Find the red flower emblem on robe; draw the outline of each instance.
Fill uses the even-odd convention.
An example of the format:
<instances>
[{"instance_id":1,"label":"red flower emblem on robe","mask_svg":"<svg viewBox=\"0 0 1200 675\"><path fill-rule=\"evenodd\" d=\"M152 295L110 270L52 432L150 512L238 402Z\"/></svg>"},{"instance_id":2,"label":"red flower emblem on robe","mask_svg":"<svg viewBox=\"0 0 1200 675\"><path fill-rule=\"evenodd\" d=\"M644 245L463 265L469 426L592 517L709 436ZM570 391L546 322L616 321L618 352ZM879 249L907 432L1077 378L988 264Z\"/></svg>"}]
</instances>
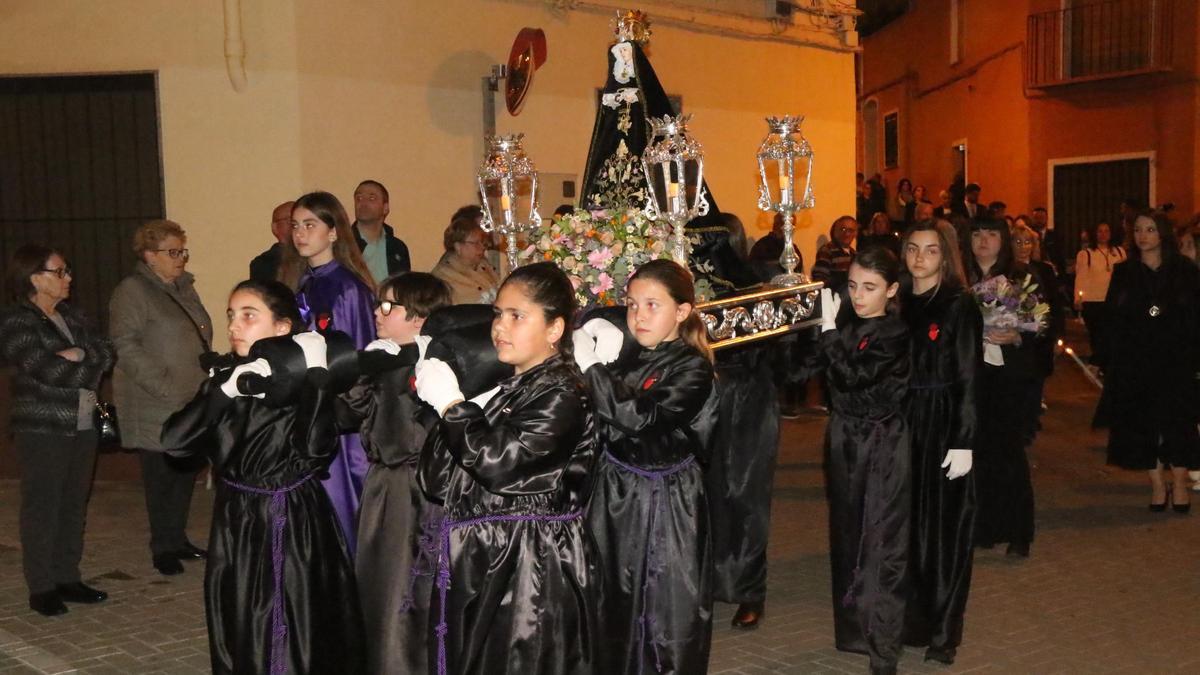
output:
<instances>
[{"instance_id":1,"label":"red flower emblem on robe","mask_svg":"<svg viewBox=\"0 0 1200 675\"><path fill-rule=\"evenodd\" d=\"M867 347L869 343L869 337L863 337L858 345L858 351L864 351Z\"/></svg>"},{"instance_id":2,"label":"red flower emblem on robe","mask_svg":"<svg viewBox=\"0 0 1200 675\"><path fill-rule=\"evenodd\" d=\"M660 375L659 373L653 373L643 381L641 389L648 390L655 385Z\"/></svg>"},{"instance_id":3,"label":"red flower emblem on robe","mask_svg":"<svg viewBox=\"0 0 1200 675\"><path fill-rule=\"evenodd\" d=\"M936 341L940 333L939 327L936 323L932 323L929 328L928 332L928 336L931 341Z\"/></svg>"},{"instance_id":4,"label":"red flower emblem on robe","mask_svg":"<svg viewBox=\"0 0 1200 675\"><path fill-rule=\"evenodd\" d=\"M323 331L327 329L331 323L331 317L327 314L321 314L318 318L316 324L318 330Z\"/></svg>"},{"instance_id":5,"label":"red flower emblem on robe","mask_svg":"<svg viewBox=\"0 0 1200 675\"><path fill-rule=\"evenodd\" d=\"M416 376L411 374L408 380L408 384L410 391L415 392L417 391L416 382Z\"/></svg>"}]
</instances>

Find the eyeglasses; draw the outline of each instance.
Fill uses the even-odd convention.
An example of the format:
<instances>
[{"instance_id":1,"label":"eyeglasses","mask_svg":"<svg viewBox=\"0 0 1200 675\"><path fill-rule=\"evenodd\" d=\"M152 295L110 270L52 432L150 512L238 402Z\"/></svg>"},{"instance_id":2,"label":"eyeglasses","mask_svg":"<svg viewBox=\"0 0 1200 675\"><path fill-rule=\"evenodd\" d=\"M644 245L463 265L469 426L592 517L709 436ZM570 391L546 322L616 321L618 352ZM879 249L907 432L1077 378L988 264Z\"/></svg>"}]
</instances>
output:
<instances>
[{"instance_id":1,"label":"eyeglasses","mask_svg":"<svg viewBox=\"0 0 1200 675\"><path fill-rule=\"evenodd\" d=\"M172 248L170 249L159 249L154 252L164 252L168 254L170 258L175 259L183 258L184 260L188 260L190 256L189 250L185 248L180 249L176 248Z\"/></svg>"},{"instance_id":2,"label":"eyeglasses","mask_svg":"<svg viewBox=\"0 0 1200 675\"><path fill-rule=\"evenodd\" d=\"M57 269L52 269L44 268L37 271L43 273L50 273L56 275L60 280L68 276L73 276L73 271L69 266L65 266Z\"/></svg>"},{"instance_id":3,"label":"eyeglasses","mask_svg":"<svg viewBox=\"0 0 1200 675\"><path fill-rule=\"evenodd\" d=\"M484 242L473 240L469 240L469 239L462 242L464 245L468 245L480 248L485 248Z\"/></svg>"},{"instance_id":4,"label":"eyeglasses","mask_svg":"<svg viewBox=\"0 0 1200 675\"><path fill-rule=\"evenodd\" d=\"M395 302L383 300L384 301L376 301L374 306L377 310L378 308L383 316L388 316L394 308L398 308L402 306Z\"/></svg>"}]
</instances>

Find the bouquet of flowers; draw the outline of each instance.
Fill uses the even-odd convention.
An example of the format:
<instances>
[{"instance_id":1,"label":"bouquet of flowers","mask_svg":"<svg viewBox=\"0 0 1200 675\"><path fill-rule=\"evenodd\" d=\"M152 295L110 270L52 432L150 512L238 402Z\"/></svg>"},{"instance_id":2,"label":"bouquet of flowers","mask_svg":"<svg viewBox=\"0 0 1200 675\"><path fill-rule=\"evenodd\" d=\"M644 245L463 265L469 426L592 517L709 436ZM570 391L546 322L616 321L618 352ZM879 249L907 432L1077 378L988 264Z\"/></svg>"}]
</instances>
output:
<instances>
[{"instance_id":1,"label":"bouquet of flowers","mask_svg":"<svg viewBox=\"0 0 1200 675\"><path fill-rule=\"evenodd\" d=\"M1029 273L1016 283L1004 275L998 275L974 284L973 291L981 311L985 328L1012 329L1040 334L1045 330L1050 308L1038 292L1038 285Z\"/></svg>"}]
</instances>

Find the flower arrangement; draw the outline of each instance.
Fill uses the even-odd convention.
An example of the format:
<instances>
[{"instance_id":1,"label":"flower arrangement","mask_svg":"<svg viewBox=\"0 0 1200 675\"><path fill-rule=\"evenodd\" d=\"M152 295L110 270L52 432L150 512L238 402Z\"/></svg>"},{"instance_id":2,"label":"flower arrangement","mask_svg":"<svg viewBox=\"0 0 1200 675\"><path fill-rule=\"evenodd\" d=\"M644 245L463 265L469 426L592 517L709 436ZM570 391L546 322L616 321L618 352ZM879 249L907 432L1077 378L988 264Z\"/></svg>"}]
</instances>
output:
<instances>
[{"instance_id":1,"label":"flower arrangement","mask_svg":"<svg viewBox=\"0 0 1200 675\"><path fill-rule=\"evenodd\" d=\"M1045 330L1050 309L1037 291L1038 285L1028 273L1016 284L1005 275L998 275L974 284L973 291L981 311L985 328L1012 329L1040 334Z\"/></svg>"}]
</instances>

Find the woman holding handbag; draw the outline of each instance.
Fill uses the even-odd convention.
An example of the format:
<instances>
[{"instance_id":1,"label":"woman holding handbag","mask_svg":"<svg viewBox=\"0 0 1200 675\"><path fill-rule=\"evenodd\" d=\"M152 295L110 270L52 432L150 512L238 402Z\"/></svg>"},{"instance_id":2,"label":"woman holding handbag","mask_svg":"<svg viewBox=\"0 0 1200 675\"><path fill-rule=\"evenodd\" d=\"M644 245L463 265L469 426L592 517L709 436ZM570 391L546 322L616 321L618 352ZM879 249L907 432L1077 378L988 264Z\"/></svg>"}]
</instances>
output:
<instances>
[{"instance_id":1,"label":"woman holding handbag","mask_svg":"<svg viewBox=\"0 0 1200 675\"><path fill-rule=\"evenodd\" d=\"M69 296L73 276L61 253L40 244L20 246L6 268L13 304L0 315L0 362L13 368L11 422L21 473L20 532L24 573L28 587L30 608L46 617L68 612L64 602L95 603L105 600L108 594L82 583L79 565L82 556L84 526L98 443L93 418L99 381L113 363L113 348L103 336L94 333L83 316L62 302Z\"/></svg>"},{"instance_id":2,"label":"woman holding handbag","mask_svg":"<svg viewBox=\"0 0 1200 675\"><path fill-rule=\"evenodd\" d=\"M209 351L212 335L211 321L195 290L193 276L185 270L189 257L184 229L172 221L158 220L145 223L134 235L133 248L140 258L133 272L118 284L110 300L110 336L117 350L118 362L114 374L115 403L120 412L122 446L139 451L151 534L150 543L153 565L163 576L183 573L182 560L204 559L206 552L187 541L186 530L194 485L200 467L167 460L159 439L166 418L189 402L206 375L199 358Z\"/></svg>"}]
</instances>

